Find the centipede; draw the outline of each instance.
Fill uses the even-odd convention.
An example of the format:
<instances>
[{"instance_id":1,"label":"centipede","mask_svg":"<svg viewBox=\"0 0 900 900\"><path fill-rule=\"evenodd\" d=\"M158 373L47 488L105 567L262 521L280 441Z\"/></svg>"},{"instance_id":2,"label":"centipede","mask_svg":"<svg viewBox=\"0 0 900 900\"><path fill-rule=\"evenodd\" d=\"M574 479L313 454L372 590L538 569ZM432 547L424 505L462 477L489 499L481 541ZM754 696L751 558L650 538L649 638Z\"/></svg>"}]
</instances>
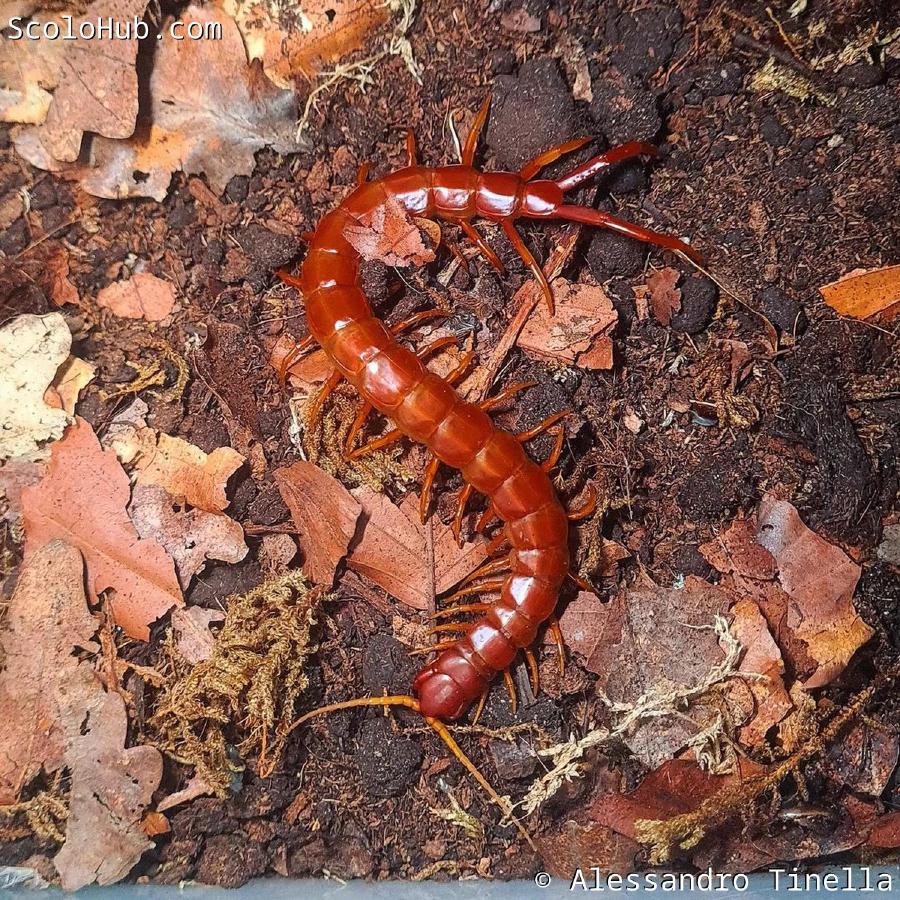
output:
<instances>
[{"instance_id":1,"label":"centipede","mask_svg":"<svg viewBox=\"0 0 900 900\"><path fill-rule=\"evenodd\" d=\"M449 601L451 610L474 616L463 628L426 649L437 656L418 671L409 695L365 697L321 707L300 718L295 725L322 713L353 706L404 706L419 713L497 802L501 800L455 742L446 727L484 699L493 681L501 676L510 684L510 668L521 652L526 658L534 691L538 689L538 669L531 649L542 626L552 624L563 584L570 573L569 525L586 511L567 512L549 475L560 453L561 441L541 465L529 458L524 443L559 422L558 414L521 436L497 428L489 412L529 383L518 383L480 404L464 400L454 384L456 372L444 379L427 368L427 353L416 353L399 343L399 333L429 315L421 312L392 330L376 317L360 282L361 256L347 237L347 230L370 220L380 205L398 204L411 219L434 219L457 226L492 266L502 273L504 264L472 223L480 219L499 226L535 280L549 312L554 312L554 295L547 277L515 226L523 220L562 220L609 230L676 253L699 265L701 255L685 241L620 219L592 207L567 203L565 196L617 163L658 152L650 143L632 142L608 149L553 180L538 177L546 167L591 142L591 137L566 141L538 154L517 171L484 171L474 165L478 141L489 112L490 95L477 112L457 163L430 168L418 163L415 137L407 130L405 166L372 181L363 169L354 190L307 235L308 249L298 275L280 271L281 278L302 294L309 335L294 346L281 365L282 377L301 355L318 343L335 367L313 402L314 416L342 380L351 383L364 402L344 452L352 456L406 436L429 451L419 506L424 517L428 512L430 491L441 463L459 471L464 483L454 524L458 528L466 502L474 492L484 495L488 517L500 521L499 531L489 544L490 557ZM390 420L394 429L360 450L351 446L368 412L376 409ZM452 633L456 625L442 624L432 629L440 635ZM472 596L497 595L489 602Z\"/></svg>"}]
</instances>

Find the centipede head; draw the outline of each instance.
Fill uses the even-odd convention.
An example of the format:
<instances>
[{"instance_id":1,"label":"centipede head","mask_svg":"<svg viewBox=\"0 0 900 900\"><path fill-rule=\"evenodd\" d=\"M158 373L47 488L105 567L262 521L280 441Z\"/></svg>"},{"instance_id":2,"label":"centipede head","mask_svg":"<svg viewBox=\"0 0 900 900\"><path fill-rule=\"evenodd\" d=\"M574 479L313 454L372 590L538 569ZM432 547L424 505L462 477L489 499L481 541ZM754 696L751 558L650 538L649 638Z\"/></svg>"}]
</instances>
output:
<instances>
[{"instance_id":1,"label":"centipede head","mask_svg":"<svg viewBox=\"0 0 900 900\"><path fill-rule=\"evenodd\" d=\"M425 715L445 722L454 721L461 717L473 702L449 675L438 670L434 663L422 669L416 676L413 686L413 692L418 699L421 711Z\"/></svg>"}]
</instances>

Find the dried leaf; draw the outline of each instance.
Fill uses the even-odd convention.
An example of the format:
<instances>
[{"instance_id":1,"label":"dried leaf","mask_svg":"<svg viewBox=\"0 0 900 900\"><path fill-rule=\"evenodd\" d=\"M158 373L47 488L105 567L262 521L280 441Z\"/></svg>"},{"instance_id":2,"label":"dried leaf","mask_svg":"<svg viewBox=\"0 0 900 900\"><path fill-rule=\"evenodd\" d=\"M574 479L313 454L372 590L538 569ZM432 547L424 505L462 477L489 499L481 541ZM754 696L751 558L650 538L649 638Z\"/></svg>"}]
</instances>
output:
<instances>
[{"instance_id":1,"label":"dried leaf","mask_svg":"<svg viewBox=\"0 0 900 900\"><path fill-rule=\"evenodd\" d=\"M816 664L815 670L803 680L804 687L810 689L827 685L843 671L853 654L875 633L857 614L852 600L861 569L838 548L830 544L805 526L795 508L789 503L767 495L761 502L757 515L757 540L774 558L778 567L778 582L791 601L785 624L807 647Z\"/></svg>"},{"instance_id":2,"label":"dried leaf","mask_svg":"<svg viewBox=\"0 0 900 900\"><path fill-rule=\"evenodd\" d=\"M142 429L137 432L138 448L132 459L136 469L136 485L159 485L177 502L186 502L197 509L209 512L223 512L228 505L226 486L229 479L244 463L244 457L230 447L221 447L208 454L183 439L156 432L152 429Z\"/></svg>"},{"instance_id":3,"label":"dried leaf","mask_svg":"<svg viewBox=\"0 0 900 900\"><path fill-rule=\"evenodd\" d=\"M131 24L143 16L147 0L95 0L88 12L71 21L75 40L63 41L66 50L58 58L59 68L52 79L56 86L43 124L32 128L48 154L63 162L73 162L79 158L84 133L89 132L112 138L127 138L134 132L138 109L138 82L136 68L138 40L132 29L128 36L102 37L80 37L82 23L95 26L100 20ZM32 42L25 40L23 44L49 44L55 42L44 39ZM49 52L41 48L31 48L30 52L36 54Z\"/></svg>"},{"instance_id":4,"label":"dried leaf","mask_svg":"<svg viewBox=\"0 0 900 900\"><path fill-rule=\"evenodd\" d=\"M61 364L68 358L71 345L71 335L61 314L51 313L43 316L28 314L19 316L0 329L0 420L4 424L0 431L0 460L18 457L30 460L40 459L43 455L40 444L61 436L69 419L64 410L48 406L43 399Z\"/></svg>"},{"instance_id":5,"label":"dried leaf","mask_svg":"<svg viewBox=\"0 0 900 900\"><path fill-rule=\"evenodd\" d=\"M69 251L61 244L55 243L48 251L44 257L42 269L42 284L45 291L55 306L59 307L68 304L78 305L80 301L79 292L69 278Z\"/></svg>"},{"instance_id":6,"label":"dried leaf","mask_svg":"<svg viewBox=\"0 0 900 900\"><path fill-rule=\"evenodd\" d=\"M111 310L114 314L124 318L141 319L157 323L171 314L176 297L174 284L149 273L136 273L130 278L113 283L100 290L97 295L97 306Z\"/></svg>"},{"instance_id":7,"label":"dried leaf","mask_svg":"<svg viewBox=\"0 0 900 900\"><path fill-rule=\"evenodd\" d=\"M224 9L234 17L243 36L249 58L261 60L266 74L277 86L292 90L300 76L307 79L314 75L323 63L334 63L363 45L375 29L389 17L389 6L377 0L307 0L301 7L267 0L225 0Z\"/></svg>"},{"instance_id":8,"label":"dried leaf","mask_svg":"<svg viewBox=\"0 0 900 900\"><path fill-rule=\"evenodd\" d=\"M309 395L313 393L319 385L323 384L335 370L334 364L322 349L318 349L296 361L288 370L288 379L291 385ZM295 345L295 340L287 335L282 335L272 349L270 356L270 364L275 371L280 373L284 361Z\"/></svg>"},{"instance_id":9,"label":"dried leaf","mask_svg":"<svg viewBox=\"0 0 900 900\"><path fill-rule=\"evenodd\" d=\"M867 841L867 846L879 849L894 849L900 847L900 812L889 812L879 817L871 828Z\"/></svg>"},{"instance_id":10,"label":"dried leaf","mask_svg":"<svg viewBox=\"0 0 900 900\"><path fill-rule=\"evenodd\" d=\"M91 364L75 356L70 356L68 360L60 366L53 381L44 396L44 401L49 405L63 410L70 416L74 416L76 406L81 390L94 379L95 367Z\"/></svg>"},{"instance_id":11,"label":"dried leaf","mask_svg":"<svg viewBox=\"0 0 900 900\"><path fill-rule=\"evenodd\" d=\"M157 804L157 811L164 812L183 803L188 802L201 796L210 795L214 793L214 789L207 784L203 779L196 775L190 779L190 780L185 788L166 797Z\"/></svg>"},{"instance_id":12,"label":"dried leaf","mask_svg":"<svg viewBox=\"0 0 900 900\"><path fill-rule=\"evenodd\" d=\"M464 543L462 547L457 546L451 530L433 517L423 525L419 518L417 498L410 493L398 507L384 495L363 487L354 492L363 508L363 529L361 538L351 552L348 562L349 566L383 588L398 600L415 609L423 610L433 607L435 596L448 590L477 567L486 557L487 542L481 540ZM429 565L428 543L426 528L432 529L433 566Z\"/></svg>"},{"instance_id":13,"label":"dried leaf","mask_svg":"<svg viewBox=\"0 0 900 900\"><path fill-rule=\"evenodd\" d=\"M154 541L164 547L174 561L181 588L186 590L193 576L202 570L206 561L211 559L229 563L237 563L245 557L248 551L241 525L226 515L206 512L199 509L179 509L166 491L158 486L137 484L134 488L129 508L129 514L140 537Z\"/></svg>"},{"instance_id":14,"label":"dried leaf","mask_svg":"<svg viewBox=\"0 0 900 900\"><path fill-rule=\"evenodd\" d=\"M289 534L267 534L261 538L258 557L262 569L267 578L278 577L286 571L297 554L298 546L293 536Z\"/></svg>"},{"instance_id":15,"label":"dried leaf","mask_svg":"<svg viewBox=\"0 0 900 900\"><path fill-rule=\"evenodd\" d=\"M612 331L617 321L617 314L608 295L600 286L592 284L574 284L563 278L558 278L551 282L557 308L553 317L542 303L526 323L517 341L519 347L535 354L567 364L581 363L580 354L586 354L587 365L594 367L605 367L605 355L599 364L588 351L598 352L594 348L595 339Z\"/></svg>"},{"instance_id":16,"label":"dried leaf","mask_svg":"<svg viewBox=\"0 0 900 900\"><path fill-rule=\"evenodd\" d=\"M764 772L763 767L746 758L741 757L736 772L726 775L715 775L704 771L694 759L670 759L646 776L636 790L626 794L608 794L599 798L592 809L592 817L595 821L631 838L637 838L635 822L639 820L665 820L696 810L706 800L722 790Z\"/></svg>"},{"instance_id":17,"label":"dried leaf","mask_svg":"<svg viewBox=\"0 0 900 900\"><path fill-rule=\"evenodd\" d=\"M559 619L565 640L586 657L585 668L599 675L598 686L614 703L630 705L651 693L655 696L678 694L703 684L709 673L725 659L712 625L717 615L725 614L731 598L716 587L690 576L681 590L663 588L646 580L603 604L592 593L582 592ZM635 755L653 769L686 745L691 737L716 721L717 709L701 699L692 705L689 717L678 714L673 706L672 715L662 715L639 722L623 739Z\"/></svg>"},{"instance_id":18,"label":"dried leaf","mask_svg":"<svg viewBox=\"0 0 900 900\"><path fill-rule=\"evenodd\" d=\"M152 541L140 540L126 512L129 495L128 478L111 450L103 451L89 424L78 417L61 440L54 444L47 473L39 484L27 488L22 492L23 515L26 533L26 559L53 538L63 538L81 550L85 557L89 587L94 596L107 589L114 588L111 605L115 620L132 638L149 639L149 625L174 606L181 606L183 602L173 563L163 547Z\"/></svg>"},{"instance_id":19,"label":"dried leaf","mask_svg":"<svg viewBox=\"0 0 900 900\"><path fill-rule=\"evenodd\" d=\"M67 746L79 733L85 709L104 692L89 662L79 660L75 649L99 650L93 639L98 626L88 609L83 586L84 565L80 551L60 541L52 541L31 554L21 570L6 612L6 625L0 637L5 666L0 671L0 744L0 806L17 802L19 793L42 768L49 773L57 771L63 764Z\"/></svg>"},{"instance_id":20,"label":"dried leaf","mask_svg":"<svg viewBox=\"0 0 900 900\"><path fill-rule=\"evenodd\" d=\"M193 606L174 610L170 620L175 634L177 648L183 659L191 666L211 657L215 646L215 637L208 626L222 623L226 617L223 611Z\"/></svg>"},{"instance_id":21,"label":"dried leaf","mask_svg":"<svg viewBox=\"0 0 900 900\"><path fill-rule=\"evenodd\" d=\"M743 695L749 698L749 708L745 714L746 723L739 729L738 738L743 745L751 748L761 746L769 729L782 720L793 707L785 687L783 679L785 668L781 653L770 632L767 624L757 605L750 599L741 599L730 609L733 616L731 632L744 650L737 671L746 674L762 675L763 679L736 679L731 688L732 697Z\"/></svg>"},{"instance_id":22,"label":"dried leaf","mask_svg":"<svg viewBox=\"0 0 900 900\"><path fill-rule=\"evenodd\" d=\"M274 478L281 494L291 513L304 559L303 570L315 584L330 585L333 581L337 566L346 555L357 528L357 524L362 508L359 503L339 481L311 463L301 461L275 471Z\"/></svg>"},{"instance_id":23,"label":"dried leaf","mask_svg":"<svg viewBox=\"0 0 900 900\"><path fill-rule=\"evenodd\" d=\"M154 846L141 829L142 815L162 778L162 755L154 747L143 745L126 749L127 720L124 702L120 694L110 692L88 708L81 734L75 738L66 754L66 764L71 773L72 787L65 843L54 859L64 890L73 891L95 882L101 885L115 883L127 875L145 851Z\"/></svg>"},{"instance_id":24,"label":"dried leaf","mask_svg":"<svg viewBox=\"0 0 900 900\"><path fill-rule=\"evenodd\" d=\"M867 794L874 798L880 797L887 787L896 768L900 754L900 735L862 720L843 733L840 741L834 743L828 750L825 760L826 766L836 781L858 793Z\"/></svg>"},{"instance_id":25,"label":"dried leaf","mask_svg":"<svg viewBox=\"0 0 900 900\"><path fill-rule=\"evenodd\" d=\"M377 204L371 211L357 218L360 224L347 224L344 228L344 236L365 260L378 260L390 266L420 266L435 259L435 253L424 245L420 231L412 221L402 204L395 197L389 196L386 202Z\"/></svg>"},{"instance_id":26,"label":"dried leaf","mask_svg":"<svg viewBox=\"0 0 900 900\"><path fill-rule=\"evenodd\" d=\"M836 281L822 286L820 291L827 305L841 315L866 320L880 315L888 321L894 318L900 311L900 265L891 265L881 268L865 270L858 269L848 273Z\"/></svg>"},{"instance_id":27,"label":"dried leaf","mask_svg":"<svg viewBox=\"0 0 900 900\"><path fill-rule=\"evenodd\" d=\"M0 465L0 502L0 521L16 525L21 520L21 495L24 488L30 485L37 484L43 476L46 467L45 463L37 463L21 459L12 459Z\"/></svg>"},{"instance_id":28,"label":"dried leaf","mask_svg":"<svg viewBox=\"0 0 900 900\"><path fill-rule=\"evenodd\" d=\"M60 67L67 48L67 42L44 40L23 40L16 42L4 39L0 44L0 121L12 123L41 124L45 120L52 101L52 91L58 84ZM53 18L38 14L33 17L40 23Z\"/></svg>"},{"instance_id":29,"label":"dried leaf","mask_svg":"<svg viewBox=\"0 0 900 900\"><path fill-rule=\"evenodd\" d=\"M681 276L680 272L676 269L669 267L653 271L647 280L646 284L635 288L636 293L642 293L647 299L650 308L657 321L664 326L668 326L674 313L678 312L681 307L681 291L676 286Z\"/></svg>"},{"instance_id":30,"label":"dried leaf","mask_svg":"<svg viewBox=\"0 0 900 900\"><path fill-rule=\"evenodd\" d=\"M87 162L62 163L41 141L41 133L33 127L20 129L13 138L18 153L35 166L79 181L84 189L95 196L117 199L139 195L164 200L174 171L206 175L213 190L220 194L233 176L253 174L255 152L267 145L284 154L301 149L295 137L296 103L293 92L278 90L264 77L259 64L248 65L242 39L234 21L218 7L192 4L178 15L185 35L193 22L199 28L222 26L221 40L178 40L170 33L171 17L160 23L161 39L156 43L152 70L147 91L149 125L125 141L94 137Z\"/></svg>"}]
</instances>

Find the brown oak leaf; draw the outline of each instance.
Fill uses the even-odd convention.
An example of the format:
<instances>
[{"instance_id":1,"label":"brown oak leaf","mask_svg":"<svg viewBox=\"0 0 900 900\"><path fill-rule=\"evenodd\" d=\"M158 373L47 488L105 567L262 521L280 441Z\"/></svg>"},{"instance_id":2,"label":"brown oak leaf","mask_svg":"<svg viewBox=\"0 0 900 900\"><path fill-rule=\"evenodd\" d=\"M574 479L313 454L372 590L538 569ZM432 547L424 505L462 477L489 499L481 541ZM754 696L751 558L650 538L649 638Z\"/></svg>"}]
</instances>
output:
<instances>
[{"instance_id":1,"label":"brown oak leaf","mask_svg":"<svg viewBox=\"0 0 900 900\"><path fill-rule=\"evenodd\" d=\"M50 774L63 766L67 745L78 735L85 710L104 691L89 662L79 660L75 650L97 651L100 647L92 641L99 624L89 612L84 590L84 563L80 551L61 541L52 541L34 551L23 565L6 613L6 622L0 640L5 664L0 672L0 745L0 806L18 802L18 794L42 768Z\"/></svg>"},{"instance_id":2,"label":"brown oak leaf","mask_svg":"<svg viewBox=\"0 0 900 900\"><path fill-rule=\"evenodd\" d=\"M809 689L827 685L842 672L855 652L873 636L874 630L860 618L853 604L853 595L860 576L860 568L839 548L829 543L805 526L795 508L789 503L767 495L760 504L757 515L757 540L773 557L778 567L778 583L790 600L784 625L805 643L816 664L814 671L803 679L804 686Z\"/></svg>"},{"instance_id":3,"label":"brown oak leaf","mask_svg":"<svg viewBox=\"0 0 900 900\"><path fill-rule=\"evenodd\" d=\"M332 584L337 566L346 555L357 528L357 522L362 511L361 505L339 481L312 463L300 461L273 473L283 499L290 510L293 522L298 532L298 539L304 558L303 569L313 582L324 585Z\"/></svg>"},{"instance_id":4,"label":"brown oak leaf","mask_svg":"<svg viewBox=\"0 0 900 900\"><path fill-rule=\"evenodd\" d=\"M177 650L189 665L194 665L207 659L212 655L215 644L215 637L210 629L210 625L223 623L225 616L223 611L193 606L175 610L171 617L171 623L175 634Z\"/></svg>"},{"instance_id":5,"label":"brown oak leaf","mask_svg":"<svg viewBox=\"0 0 900 900\"><path fill-rule=\"evenodd\" d=\"M355 493L363 508L363 531L348 560L349 566L381 587L394 597L414 609L425 610L433 607L436 596L448 590L476 568L486 557L487 542L482 540L468 542L459 547L449 527L432 516L423 526L419 516L417 498L410 493L398 507L386 496L361 487ZM431 544L433 559L429 559L427 529L431 529Z\"/></svg>"},{"instance_id":6,"label":"brown oak leaf","mask_svg":"<svg viewBox=\"0 0 900 900\"><path fill-rule=\"evenodd\" d=\"M218 6L191 4L179 13L180 31L173 34L171 16L160 23L146 95L148 99L147 124L125 141L98 136L91 141L86 160L65 162L42 142L40 130L33 127L19 129L13 139L18 153L35 166L78 181L89 194L112 199L139 196L164 200L174 172L181 170L189 174L205 173L214 192L221 193L234 175L251 175L255 164L254 153L267 145L284 154L301 149L295 134L297 107L294 92L277 89L265 76L258 62L248 65L245 47L235 21ZM221 27L220 38L200 40L185 39L191 28Z\"/></svg>"},{"instance_id":7,"label":"brown oak leaf","mask_svg":"<svg viewBox=\"0 0 900 900\"><path fill-rule=\"evenodd\" d=\"M604 341L616 324L618 315L604 289L596 284L574 284L563 278L557 278L551 283L555 301L555 312L552 316L542 303L527 321L517 341L519 347L534 354L570 365L577 364L592 368L604 368L611 359Z\"/></svg>"},{"instance_id":8,"label":"brown oak leaf","mask_svg":"<svg viewBox=\"0 0 900 900\"><path fill-rule=\"evenodd\" d=\"M79 548L84 555L90 591L95 596L107 589L114 589L111 603L114 619L129 636L143 640L149 639L149 625L183 601L173 562L162 546L153 541L140 539L126 512L130 492L128 477L119 464L113 451L102 449L90 425L78 417L61 440L53 445L49 467L40 483L24 489L22 494L23 516L26 534L26 559L51 539L61 538Z\"/></svg>"},{"instance_id":9,"label":"brown oak leaf","mask_svg":"<svg viewBox=\"0 0 900 900\"><path fill-rule=\"evenodd\" d=\"M136 437L139 447L133 460L137 474L136 481L137 485L156 485L162 487L176 502L185 502L197 509L216 513L224 511L229 502L225 492L228 479L244 464L244 457L231 447L221 447L208 454L186 440L148 429L138 429Z\"/></svg>"},{"instance_id":10,"label":"brown oak leaf","mask_svg":"<svg viewBox=\"0 0 900 900\"><path fill-rule=\"evenodd\" d=\"M102 885L120 881L153 845L141 828L142 816L162 778L162 755L155 747L142 745L126 749L127 719L124 701L118 692L102 695L82 713L83 725L66 752L65 761L73 779L65 843L54 859L64 890L73 891L95 882Z\"/></svg>"},{"instance_id":11,"label":"brown oak leaf","mask_svg":"<svg viewBox=\"0 0 900 900\"><path fill-rule=\"evenodd\" d=\"M301 9L288 5L266 3L259 0L225 0L225 10L234 17L243 35L250 59L260 59L269 78L280 87L292 90L298 80L309 80L324 63L333 63L360 48L369 39L376 28L389 17L389 8L377 0L306 0Z\"/></svg>"},{"instance_id":12,"label":"brown oak leaf","mask_svg":"<svg viewBox=\"0 0 900 900\"><path fill-rule=\"evenodd\" d=\"M155 541L164 547L173 558L181 587L186 590L193 576L202 570L207 560L216 560L229 563L237 563L245 557L248 551L241 525L226 515L206 512L202 510L178 508L169 494L158 486L137 484L134 488L128 509L131 518L141 538Z\"/></svg>"}]
</instances>

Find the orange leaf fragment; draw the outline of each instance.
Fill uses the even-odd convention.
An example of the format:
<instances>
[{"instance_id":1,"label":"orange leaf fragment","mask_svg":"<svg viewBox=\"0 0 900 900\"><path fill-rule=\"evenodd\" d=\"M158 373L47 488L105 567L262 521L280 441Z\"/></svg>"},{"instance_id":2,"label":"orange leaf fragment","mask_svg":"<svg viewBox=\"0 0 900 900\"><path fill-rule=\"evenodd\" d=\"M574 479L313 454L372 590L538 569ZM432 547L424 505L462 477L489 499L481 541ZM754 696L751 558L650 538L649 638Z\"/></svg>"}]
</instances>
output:
<instances>
[{"instance_id":1,"label":"orange leaf fragment","mask_svg":"<svg viewBox=\"0 0 900 900\"><path fill-rule=\"evenodd\" d=\"M891 265L881 268L865 270L859 269L851 271L836 281L820 287L820 291L827 305L841 315L866 320L882 315L886 320L894 319L900 311L900 265Z\"/></svg>"},{"instance_id":2,"label":"orange leaf fragment","mask_svg":"<svg viewBox=\"0 0 900 900\"><path fill-rule=\"evenodd\" d=\"M637 288L638 292L642 291L649 301L649 306L658 322L664 326L668 326L674 313L678 312L681 307L681 290L675 287L682 274L676 269L668 267L655 271L648 277L646 286Z\"/></svg>"},{"instance_id":3,"label":"orange leaf fragment","mask_svg":"<svg viewBox=\"0 0 900 900\"><path fill-rule=\"evenodd\" d=\"M574 284L563 278L557 278L551 283L557 307L552 317L542 303L529 318L517 340L519 347L534 354L570 365L576 363L591 368L607 368L607 361L611 366L611 355L602 340L615 326L618 316L610 299L602 287L594 284Z\"/></svg>"},{"instance_id":4,"label":"orange leaf fragment","mask_svg":"<svg viewBox=\"0 0 900 900\"><path fill-rule=\"evenodd\" d=\"M136 273L129 279L116 282L100 290L97 296L97 306L109 309L115 314L123 318L142 319L152 322L160 321L171 314L176 297L174 285L167 281L149 273Z\"/></svg>"},{"instance_id":5,"label":"orange leaf fragment","mask_svg":"<svg viewBox=\"0 0 900 900\"><path fill-rule=\"evenodd\" d=\"M112 450L103 450L90 425L79 417L51 449L51 460L46 474L38 484L25 488L22 493L23 516L26 534L26 559L49 541L59 537L79 548L84 554L90 591L95 596L108 589L114 589L111 605L115 621L132 638L149 640L149 625L174 607L184 605L172 559L158 542L140 539L125 510L130 496L129 480Z\"/></svg>"},{"instance_id":6,"label":"orange leaf fragment","mask_svg":"<svg viewBox=\"0 0 900 900\"><path fill-rule=\"evenodd\" d=\"M160 433L153 442L153 429L142 429L136 433L141 444L136 461L137 485L160 485L174 500L186 502L197 509L218 513L224 511L229 502L225 490L228 480L244 463L244 457L231 447L221 447L208 454L183 439Z\"/></svg>"},{"instance_id":7,"label":"orange leaf fragment","mask_svg":"<svg viewBox=\"0 0 900 900\"><path fill-rule=\"evenodd\" d=\"M435 258L435 253L424 245L421 233L398 200L391 196L386 201L375 206L373 210L359 218L359 224L347 224L344 228L344 236L365 260L378 260L390 266L402 267L425 264Z\"/></svg>"},{"instance_id":8,"label":"orange leaf fragment","mask_svg":"<svg viewBox=\"0 0 900 900\"><path fill-rule=\"evenodd\" d=\"M362 47L380 24L386 21L390 13L389 6L377 0L305 0L302 7L265 0L225 0L224 9L234 17L243 37L250 60L260 59L268 77L279 87L293 89L299 78L310 79L324 64L333 63Z\"/></svg>"},{"instance_id":9,"label":"orange leaf fragment","mask_svg":"<svg viewBox=\"0 0 900 900\"><path fill-rule=\"evenodd\" d=\"M304 559L303 569L313 582L324 585L332 584L338 564L345 556L357 529L357 523L363 507L338 480L310 462L300 461L290 466L275 470L274 477L278 488L291 513Z\"/></svg>"}]
</instances>

